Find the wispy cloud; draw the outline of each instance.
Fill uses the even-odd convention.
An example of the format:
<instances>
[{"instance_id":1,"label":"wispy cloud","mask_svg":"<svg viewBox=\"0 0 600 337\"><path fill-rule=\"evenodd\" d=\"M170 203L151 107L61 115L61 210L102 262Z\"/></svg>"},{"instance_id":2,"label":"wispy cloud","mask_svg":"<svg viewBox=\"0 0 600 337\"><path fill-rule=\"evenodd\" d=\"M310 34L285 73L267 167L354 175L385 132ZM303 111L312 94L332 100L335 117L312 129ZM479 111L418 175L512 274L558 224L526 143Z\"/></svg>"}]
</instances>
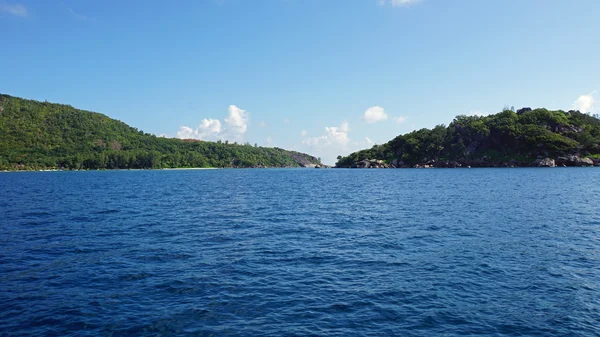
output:
<instances>
[{"instance_id":1,"label":"wispy cloud","mask_svg":"<svg viewBox=\"0 0 600 337\"><path fill-rule=\"evenodd\" d=\"M583 113L589 113L593 111L596 101L595 96L597 92L598 91L594 91L588 94L579 96L577 100L573 102L572 109L574 110L578 110Z\"/></svg>"},{"instance_id":2,"label":"wispy cloud","mask_svg":"<svg viewBox=\"0 0 600 337\"><path fill-rule=\"evenodd\" d=\"M393 119L396 123L397 124L401 124L405 122L407 118L403 116L398 116L400 117L394 117Z\"/></svg>"},{"instance_id":3,"label":"wispy cloud","mask_svg":"<svg viewBox=\"0 0 600 337\"><path fill-rule=\"evenodd\" d=\"M8 13L8 14L20 17L28 17L29 15L27 8L21 4L12 4L4 2L0 2L0 13Z\"/></svg>"},{"instance_id":4,"label":"wispy cloud","mask_svg":"<svg viewBox=\"0 0 600 337\"><path fill-rule=\"evenodd\" d=\"M389 5L393 7L407 7L415 4L419 2L421 2L421 0L378 0L378 2L380 6L384 6Z\"/></svg>"},{"instance_id":5,"label":"wispy cloud","mask_svg":"<svg viewBox=\"0 0 600 337\"><path fill-rule=\"evenodd\" d=\"M83 21L88 21L92 22L96 20L95 19L86 15L79 13L75 11L71 8L68 8L68 10L72 17L73 17L78 20Z\"/></svg>"}]
</instances>

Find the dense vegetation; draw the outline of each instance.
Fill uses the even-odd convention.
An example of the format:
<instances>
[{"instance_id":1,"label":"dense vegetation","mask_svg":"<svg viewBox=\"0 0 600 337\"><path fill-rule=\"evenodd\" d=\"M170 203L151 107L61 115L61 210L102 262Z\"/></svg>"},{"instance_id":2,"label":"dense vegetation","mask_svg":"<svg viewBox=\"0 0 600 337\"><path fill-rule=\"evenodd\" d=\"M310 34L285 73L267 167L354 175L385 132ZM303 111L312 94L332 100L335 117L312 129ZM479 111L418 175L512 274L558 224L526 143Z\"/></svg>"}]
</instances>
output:
<instances>
[{"instance_id":1,"label":"dense vegetation","mask_svg":"<svg viewBox=\"0 0 600 337\"><path fill-rule=\"evenodd\" d=\"M386 144L376 145L371 148L353 153L345 157L339 156L335 167L352 167L362 160L379 159L390 164L394 162L398 166L410 167L428 162L442 163L450 161L483 163L481 166L492 166L510 162L524 166L529 165L540 157L555 157L572 155L596 158L600 155L600 120L597 115L593 116L575 111L550 111L546 109L536 109L524 108L516 111L506 108L502 112L487 116L457 116L449 126L439 125L432 129L422 129L398 136Z\"/></svg>"},{"instance_id":2,"label":"dense vegetation","mask_svg":"<svg viewBox=\"0 0 600 337\"><path fill-rule=\"evenodd\" d=\"M281 149L244 145L190 140L168 139L148 134L101 114L76 109L68 105L55 104L0 95L0 170L63 169L132 169L155 168L216 167L295 167L307 164L319 164L318 159L305 154Z\"/></svg>"}]
</instances>

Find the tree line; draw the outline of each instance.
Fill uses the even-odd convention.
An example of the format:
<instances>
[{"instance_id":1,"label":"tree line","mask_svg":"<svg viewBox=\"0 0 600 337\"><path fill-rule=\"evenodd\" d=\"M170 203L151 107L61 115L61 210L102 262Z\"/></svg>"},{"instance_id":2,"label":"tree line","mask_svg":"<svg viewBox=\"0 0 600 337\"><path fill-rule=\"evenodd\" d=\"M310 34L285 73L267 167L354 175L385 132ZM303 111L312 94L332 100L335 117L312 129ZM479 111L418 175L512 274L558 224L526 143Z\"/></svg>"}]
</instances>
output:
<instances>
[{"instance_id":1,"label":"tree line","mask_svg":"<svg viewBox=\"0 0 600 337\"><path fill-rule=\"evenodd\" d=\"M413 165L433 160L441 161L454 160L476 160L484 158L489 161L498 162L513 160L524 162L534 161L539 156L550 157L574 154L584 157L600 157L600 120L598 115L592 115L573 110L569 111L525 108L517 110L506 108L501 112L487 116L457 116L448 126L438 125L432 129L425 128L401 135L384 144L376 145L371 148L355 152L347 156L339 156L335 167L350 167L363 159L381 159L389 163L397 160L409 165Z\"/></svg>"},{"instance_id":2,"label":"tree line","mask_svg":"<svg viewBox=\"0 0 600 337\"><path fill-rule=\"evenodd\" d=\"M129 126L123 122L109 118L103 114L76 109L69 105L57 104L23 99L6 95L0 95L0 170L75 169L145 169L203 167L296 167L303 163L319 163L318 159L306 154L275 148L260 147L256 145L192 140L186 140L158 137Z\"/></svg>"}]
</instances>

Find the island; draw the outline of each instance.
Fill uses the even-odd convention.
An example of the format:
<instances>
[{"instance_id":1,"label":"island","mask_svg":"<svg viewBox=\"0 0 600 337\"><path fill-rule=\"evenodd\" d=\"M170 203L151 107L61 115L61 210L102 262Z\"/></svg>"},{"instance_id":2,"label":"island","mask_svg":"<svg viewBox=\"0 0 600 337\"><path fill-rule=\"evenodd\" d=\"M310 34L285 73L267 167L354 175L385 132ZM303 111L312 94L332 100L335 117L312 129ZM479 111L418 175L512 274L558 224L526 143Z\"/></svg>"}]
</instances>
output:
<instances>
[{"instance_id":1,"label":"island","mask_svg":"<svg viewBox=\"0 0 600 337\"><path fill-rule=\"evenodd\" d=\"M600 166L600 120L598 115L585 114L575 110L568 111L524 108L517 110L513 108L505 108L502 112L485 116L457 116L448 126L438 125L432 129L420 129L397 137L384 144L352 153L347 156L338 156L335 167L340 168L460 168L483 167L544 167L567 166Z\"/></svg>"},{"instance_id":2,"label":"island","mask_svg":"<svg viewBox=\"0 0 600 337\"><path fill-rule=\"evenodd\" d=\"M43 170L149 169L178 168L256 168L279 167L305 167L316 168L325 167L319 159L304 153L276 148L261 147L256 145L231 143L219 141L215 142L187 139L187 140L159 137L142 131L99 113L81 110L68 105L31 100L0 94L0 171Z\"/></svg>"}]
</instances>

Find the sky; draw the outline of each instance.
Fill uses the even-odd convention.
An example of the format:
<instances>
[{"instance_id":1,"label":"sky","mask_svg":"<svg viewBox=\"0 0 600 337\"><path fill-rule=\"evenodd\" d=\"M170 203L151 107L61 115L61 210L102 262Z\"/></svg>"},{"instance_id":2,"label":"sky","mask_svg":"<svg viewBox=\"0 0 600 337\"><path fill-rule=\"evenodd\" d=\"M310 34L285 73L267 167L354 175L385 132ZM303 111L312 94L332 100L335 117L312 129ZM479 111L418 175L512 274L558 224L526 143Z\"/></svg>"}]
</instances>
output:
<instances>
[{"instance_id":1,"label":"sky","mask_svg":"<svg viewBox=\"0 0 600 337\"><path fill-rule=\"evenodd\" d=\"M482 115L499 112L506 106L558 109L600 113L600 61L600 0L191 0L187 1L123 0L0 0L0 93L37 100L68 104L82 109L100 112L156 136L221 140L297 150L321 157L326 164L334 164L337 156L386 142L398 135L426 127L450 123L456 115Z\"/></svg>"}]
</instances>

